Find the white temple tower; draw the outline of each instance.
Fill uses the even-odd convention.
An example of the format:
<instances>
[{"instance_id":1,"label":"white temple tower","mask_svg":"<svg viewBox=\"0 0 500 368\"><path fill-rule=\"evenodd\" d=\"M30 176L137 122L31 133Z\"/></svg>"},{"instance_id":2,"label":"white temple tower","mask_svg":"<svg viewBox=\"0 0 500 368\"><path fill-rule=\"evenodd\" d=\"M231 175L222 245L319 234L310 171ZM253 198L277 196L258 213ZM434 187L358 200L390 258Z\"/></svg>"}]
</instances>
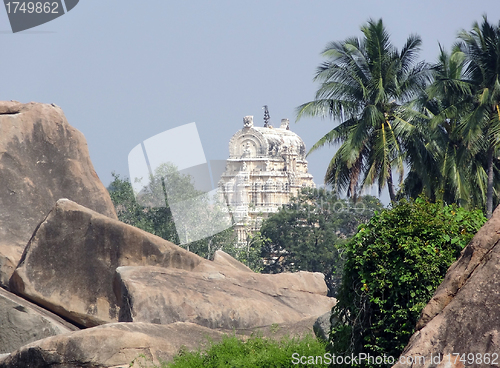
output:
<instances>
[{"instance_id":1,"label":"white temple tower","mask_svg":"<svg viewBox=\"0 0 500 368\"><path fill-rule=\"evenodd\" d=\"M228 203L233 216L239 244L247 243L247 236L259 230L263 219L276 212L304 187L315 187L312 175L308 173L305 144L297 134L290 131L288 119L282 119L280 128L266 127L253 127L253 116L245 116L243 128L234 134L229 143L229 158L227 162L225 171L218 184Z\"/></svg>"}]
</instances>

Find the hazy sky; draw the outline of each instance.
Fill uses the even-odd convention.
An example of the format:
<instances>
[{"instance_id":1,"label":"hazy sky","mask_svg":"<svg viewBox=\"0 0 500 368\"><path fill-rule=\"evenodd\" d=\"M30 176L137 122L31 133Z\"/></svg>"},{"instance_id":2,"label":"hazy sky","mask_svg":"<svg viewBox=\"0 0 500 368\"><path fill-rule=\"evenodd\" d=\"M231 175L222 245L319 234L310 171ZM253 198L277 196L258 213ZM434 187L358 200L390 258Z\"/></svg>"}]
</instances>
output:
<instances>
[{"instance_id":1,"label":"hazy sky","mask_svg":"<svg viewBox=\"0 0 500 368\"><path fill-rule=\"evenodd\" d=\"M500 6L497 0L472 1L450 0L392 1L292 1L166 1L82 0L72 11L53 21L27 31L12 34L5 10L0 10L1 74L0 99L54 103L62 107L69 123L85 134L95 169L106 186L110 183L112 171L128 177L127 157L132 148L146 139L164 131L187 123L196 122L207 159L224 159L228 157L228 143L231 136L242 127L244 115L253 115L255 125L263 125L263 105L269 105L271 121L276 126L282 118L290 118L292 130L298 133L309 147L334 126L334 122L320 119L305 119L295 124L295 107L313 99L318 85L312 81L316 68L322 61L320 53L329 41L339 41L351 36L361 36L360 27L370 18L383 20L395 45L400 48L411 33L419 34L423 40L421 58L434 63L438 53L438 41L449 50L460 28L469 30L474 21L480 21L485 13L493 24L500 20ZM334 149L327 147L308 156L309 168L317 184L322 184L325 171Z\"/></svg>"}]
</instances>

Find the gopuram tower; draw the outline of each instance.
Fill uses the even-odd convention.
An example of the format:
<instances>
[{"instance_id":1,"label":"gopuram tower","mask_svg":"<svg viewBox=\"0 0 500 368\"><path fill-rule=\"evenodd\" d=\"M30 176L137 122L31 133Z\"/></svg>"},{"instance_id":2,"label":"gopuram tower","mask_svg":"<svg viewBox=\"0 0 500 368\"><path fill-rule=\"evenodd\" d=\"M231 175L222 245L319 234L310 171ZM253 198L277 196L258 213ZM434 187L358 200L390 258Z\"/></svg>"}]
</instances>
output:
<instances>
[{"instance_id":1,"label":"gopuram tower","mask_svg":"<svg viewBox=\"0 0 500 368\"><path fill-rule=\"evenodd\" d=\"M230 207L240 245L246 243L249 235L259 230L263 219L276 212L304 187L315 187L312 175L308 173L305 144L297 134L289 130L289 119L282 119L280 128L273 128L269 123L269 115L266 107L264 127L255 127L253 123L253 116L246 116L243 120L243 128L234 134L229 143L229 158L226 164L226 168L218 185Z\"/></svg>"}]
</instances>

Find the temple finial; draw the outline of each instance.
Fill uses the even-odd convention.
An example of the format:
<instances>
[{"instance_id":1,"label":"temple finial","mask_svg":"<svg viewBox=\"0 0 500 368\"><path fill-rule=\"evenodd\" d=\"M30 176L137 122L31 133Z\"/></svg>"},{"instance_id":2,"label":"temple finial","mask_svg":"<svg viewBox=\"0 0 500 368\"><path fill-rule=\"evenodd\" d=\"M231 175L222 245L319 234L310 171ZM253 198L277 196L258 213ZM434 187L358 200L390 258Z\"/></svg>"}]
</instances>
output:
<instances>
[{"instance_id":1,"label":"temple finial","mask_svg":"<svg viewBox=\"0 0 500 368\"><path fill-rule=\"evenodd\" d=\"M268 107L269 106L265 105L263 106L264 112L264 127L269 127L269 123L270 117Z\"/></svg>"}]
</instances>

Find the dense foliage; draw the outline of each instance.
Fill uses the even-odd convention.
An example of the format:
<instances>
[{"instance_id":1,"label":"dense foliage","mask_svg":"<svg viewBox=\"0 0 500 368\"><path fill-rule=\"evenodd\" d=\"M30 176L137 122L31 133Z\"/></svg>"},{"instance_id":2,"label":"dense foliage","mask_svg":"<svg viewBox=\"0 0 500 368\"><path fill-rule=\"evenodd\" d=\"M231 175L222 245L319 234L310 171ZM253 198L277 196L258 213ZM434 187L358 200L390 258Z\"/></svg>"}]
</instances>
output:
<instances>
[{"instance_id":1,"label":"dense foliage","mask_svg":"<svg viewBox=\"0 0 500 368\"><path fill-rule=\"evenodd\" d=\"M485 16L481 24L474 23L472 30L468 32L463 30L459 33L458 40L451 53L441 50L437 63L431 66L433 81L413 106L418 113L409 118L416 127L410 139L414 144L408 155L411 170L405 182L405 193L414 196L423 191L431 198L442 199L449 203L456 203L469 208L478 207L482 208L489 218L493 209L493 202L498 203L500 187L500 162L498 158L500 123L500 86L498 82L500 74L500 27L490 24Z\"/></svg>"},{"instance_id":2,"label":"dense foliage","mask_svg":"<svg viewBox=\"0 0 500 368\"><path fill-rule=\"evenodd\" d=\"M252 337L245 341L245 342L236 337L225 337L220 343L214 344L204 352L183 352L174 358L174 362L161 366L165 368L231 368L235 367L242 368L264 368L273 367L277 368L296 367L308 367L312 365L300 364L300 357L319 356L323 357L325 353L325 344L309 335L301 339L293 339L285 338L279 341L260 337ZM294 356L299 358L293 360Z\"/></svg>"},{"instance_id":3,"label":"dense foliage","mask_svg":"<svg viewBox=\"0 0 500 368\"><path fill-rule=\"evenodd\" d=\"M369 221L375 210L384 208L377 198L369 196L361 197L356 204L351 200L341 199L332 192L324 189L303 188L301 193L281 208L279 212L271 216L263 222L257 239L260 243L261 253L266 262L262 272L273 273L302 271L321 272L325 274L325 278L330 291L330 295L334 295L341 276L342 262L338 247L354 234L359 224Z\"/></svg>"},{"instance_id":4,"label":"dense foliage","mask_svg":"<svg viewBox=\"0 0 500 368\"><path fill-rule=\"evenodd\" d=\"M366 353L376 356L385 354L398 358L413 332L420 313L442 280L449 267L486 220L480 210L468 211L455 205L445 206L441 203L430 203L421 198L414 201L403 200L393 204L393 208L384 210L372 217L368 224L360 226L359 231L345 247L345 265L342 284L338 296L339 303L333 308L332 352L337 354Z\"/></svg>"}]
</instances>

